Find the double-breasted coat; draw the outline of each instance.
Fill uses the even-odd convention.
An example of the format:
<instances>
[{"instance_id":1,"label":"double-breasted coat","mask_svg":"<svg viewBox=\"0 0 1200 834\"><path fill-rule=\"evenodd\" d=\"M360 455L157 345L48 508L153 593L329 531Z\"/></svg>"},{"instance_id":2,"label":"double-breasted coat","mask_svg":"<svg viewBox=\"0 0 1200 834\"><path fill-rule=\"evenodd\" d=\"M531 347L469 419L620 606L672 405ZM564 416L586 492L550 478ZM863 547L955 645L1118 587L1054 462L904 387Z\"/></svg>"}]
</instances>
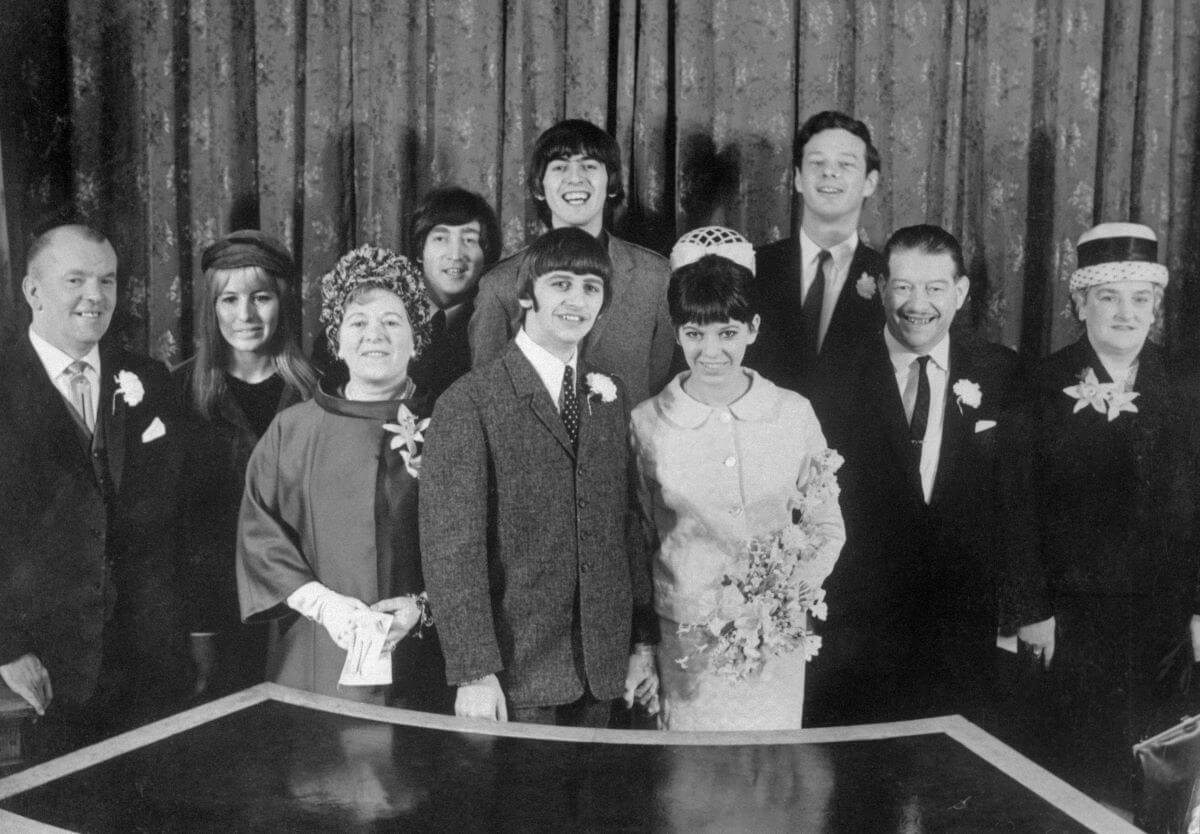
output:
<instances>
[{"instance_id":1,"label":"double-breasted coat","mask_svg":"<svg viewBox=\"0 0 1200 834\"><path fill-rule=\"evenodd\" d=\"M454 686L497 672L511 707L563 705L589 693L601 700L621 695L631 644L631 628L637 607L640 636L653 629L648 572L627 443L629 411L623 386L614 376L615 400L588 393L589 365L579 366L581 416L577 449L573 447L545 385L515 343L498 360L465 375L439 398L428 430L421 477L420 522L424 574L445 657L447 681Z\"/></svg>"}]
</instances>

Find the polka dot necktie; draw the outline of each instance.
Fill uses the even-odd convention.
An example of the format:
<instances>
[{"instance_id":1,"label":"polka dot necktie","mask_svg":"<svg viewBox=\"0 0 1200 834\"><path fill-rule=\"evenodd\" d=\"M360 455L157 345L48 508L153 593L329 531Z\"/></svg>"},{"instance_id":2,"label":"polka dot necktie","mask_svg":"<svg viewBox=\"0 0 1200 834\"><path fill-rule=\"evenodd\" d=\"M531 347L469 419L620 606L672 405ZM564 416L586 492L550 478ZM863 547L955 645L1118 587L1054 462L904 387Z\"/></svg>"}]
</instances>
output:
<instances>
[{"instance_id":1,"label":"polka dot necktie","mask_svg":"<svg viewBox=\"0 0 1200 834\"><path fill-rule=\"evenodd\" d=\"M575 385L573 368L568 364L564 369L562 389L560 397L560 413L564 425L573 445L577 445L580 420L579 401Z\"/></svg>"}]
</instances>

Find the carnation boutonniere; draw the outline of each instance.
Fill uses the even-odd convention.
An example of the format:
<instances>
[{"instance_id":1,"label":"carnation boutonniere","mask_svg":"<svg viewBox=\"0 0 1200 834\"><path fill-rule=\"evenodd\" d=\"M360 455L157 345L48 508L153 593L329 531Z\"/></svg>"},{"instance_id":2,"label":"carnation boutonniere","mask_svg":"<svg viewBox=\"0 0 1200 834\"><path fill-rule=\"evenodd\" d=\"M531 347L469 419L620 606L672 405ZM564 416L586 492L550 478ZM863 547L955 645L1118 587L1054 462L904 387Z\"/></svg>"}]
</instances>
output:
<instances>
[{"instance_id":1,"label":"carnation boutonniere","mask_svg":"<svg viewBox=\"0 0 1200 834\"><path fill-rule=\"evenodd\" d=\"M587 399L590 413L591 402L597 399L602 403L607 403L615 401L617 394L617 387L612 378L606 375L594 372L586 374L586 384L588 391Z\"/></svg>"},{"instance_id":2,"label":"carnation boutonniere","mask_svg":"<svg viewBox=\"0 0 1200 834\"><path fill-rule=\"evenodd\" d=\"M1089 406L1099 413L1105 415L1110 423L1123 412L1137 413L1139 408L1132 402L1140 395L1136 392L1119 392L1115 383L1100 383L1092 367L1087 367L1079 374L1079 383L1063 389L1063 393L1077 400L1072 413L1076 413Z\"/></svg>"},{"instance_id":3,"label":"carnation boutonniere","mask_svg":"<svg viewBox=\"0 0 1200 834\"><path fill-rule=\"evenodd\" d=\"M860 297L864 299L869 300L875 296L877 289L876 280L868 273L865 272L860 275L855 285L856 290Z\"/></svg>"},{"instance_id":4,"label":"carnation boutonniere","mask_svg":"<svg viewBox=\"0 0 1200 834\"><path fill-rule=\"evenodd\" d=\"M115 413L117 397L121 396L129 407L135 407L141 402L145 395L144 387L138 376L132 372L121 370L115 376L117 387L113 397L113 412Z\"/></svg>"},{"instance_id":5,"label":"carnation boutonniere","mask_svg":"<svg viewBox=\"0 0 1200 834\"><path fill-rule=\"evenodd\" d=\"M422 457L423 433L429 425L430 418L418 419L405 404L401 404L398 409L395 423L385 423L383 428L394 435L390 441L390 449L399 451L405 465L406 471L414 478L418 478Z\"/></svg>"},{"instance_id":6,"label":"carnation boutonniere","mask_svg":"<svg viewBox=\"0 0 1200 834\"><path fill-rule=\"evenodd\" d=\"M961 415L964 406L976 409L980 408L982 397L981 387L976 383L966 378L955 381L952 388Z\"/></svg>"}]
</instances>

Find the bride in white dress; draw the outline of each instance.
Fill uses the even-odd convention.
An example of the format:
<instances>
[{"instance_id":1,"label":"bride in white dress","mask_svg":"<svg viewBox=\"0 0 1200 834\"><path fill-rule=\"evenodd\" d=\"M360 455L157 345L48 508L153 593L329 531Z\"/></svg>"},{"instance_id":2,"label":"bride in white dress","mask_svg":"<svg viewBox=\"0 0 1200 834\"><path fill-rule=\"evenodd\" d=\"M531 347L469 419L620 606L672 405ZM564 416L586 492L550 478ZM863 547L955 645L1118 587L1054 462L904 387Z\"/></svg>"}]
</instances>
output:
<instances>
[{"instance_id":1,"label":"bride in white dress","mask_svg":"<svg viewBox=\"0 0 1200 834\"><path fill-rule=\"evenodd\" d=\"M673 324L689 369L676 376L660 394L640 404L632 413L632 435L639 468L642 506L658 537L653 557L654 600L662 631L658 655L663 728L673 730L743 730L800 728L802 722L806 656L815 651L815 644L767 657L761 667L738 679L715 671L694 630L680 634L680 624L705 623L718 609L726 577L744 577L750 561L748 544L753 537L773 537L793 521L792 506L798 490L828 452L823 433L807 399L781 388L741 365L747 346L757 338L759 318L750 307L746 286L753 280L753 248L733 230L710 228L689 232L672 251L673 272L668 297ZM835 489L807 508L806 517L819 545L805 573L810 585L819 585L832 569L846 537Z\"/></svg>"}]
</instances>

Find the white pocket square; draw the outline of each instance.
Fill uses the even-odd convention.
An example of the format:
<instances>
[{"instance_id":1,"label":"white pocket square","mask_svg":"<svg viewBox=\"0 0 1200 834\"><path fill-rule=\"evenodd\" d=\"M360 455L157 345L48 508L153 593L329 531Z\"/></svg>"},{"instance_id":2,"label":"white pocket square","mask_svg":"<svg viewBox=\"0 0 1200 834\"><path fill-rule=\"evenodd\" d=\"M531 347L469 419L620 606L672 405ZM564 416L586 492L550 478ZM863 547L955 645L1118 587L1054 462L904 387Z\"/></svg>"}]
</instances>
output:
<instances>
[{"instance_id":1,"label":"white pocket square","mask_svg":"<svg viewBox=\"0 0 1200 834\"><path fill-rule=\"evenodd\" d=\"M974 430L975 433L979 433L994 428L997 424L997 422L993 420L980 420L975 423Z\"/></svg>"},{"instance_id":2,"label":"white pocket square","mask_svg":"<svg viewBox=\"0 0 1200 834\"><path fill-rule=\"evenodd\" d=\"M143 443L148 443L166 435L166 429L160 418L155 417L142 434L141 439Z\"/></svg>"}]
</instances>

